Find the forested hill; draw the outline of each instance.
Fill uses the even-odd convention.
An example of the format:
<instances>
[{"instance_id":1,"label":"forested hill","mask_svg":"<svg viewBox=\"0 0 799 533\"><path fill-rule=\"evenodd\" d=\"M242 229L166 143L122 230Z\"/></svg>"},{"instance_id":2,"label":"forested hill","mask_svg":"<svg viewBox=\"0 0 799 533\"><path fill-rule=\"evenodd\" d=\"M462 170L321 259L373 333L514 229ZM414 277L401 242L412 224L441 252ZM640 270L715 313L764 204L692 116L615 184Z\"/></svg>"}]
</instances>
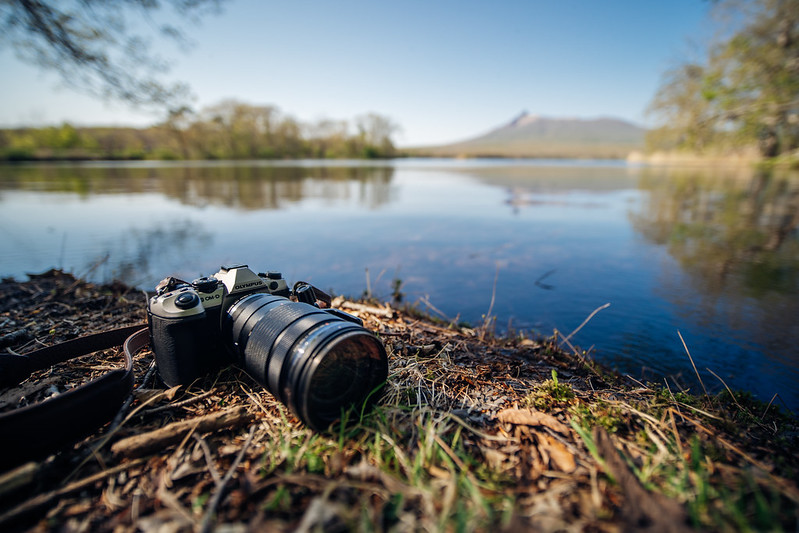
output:
<instances>
[{"instance_id":1,"label":"forested hill","mask_svg":"<svg viewBox=\"0 0 799 533\"><path fill-rule=\"evenodd\" d=\"M419 155L462 157L487 157L624 158L631 152L643 148L645 130L631 123L615 118L582 119L574 118L548 118L524 112L509 122L480 136L463 141L439 146L415 148L410 151Z\"/></svg>"}]
</instances>

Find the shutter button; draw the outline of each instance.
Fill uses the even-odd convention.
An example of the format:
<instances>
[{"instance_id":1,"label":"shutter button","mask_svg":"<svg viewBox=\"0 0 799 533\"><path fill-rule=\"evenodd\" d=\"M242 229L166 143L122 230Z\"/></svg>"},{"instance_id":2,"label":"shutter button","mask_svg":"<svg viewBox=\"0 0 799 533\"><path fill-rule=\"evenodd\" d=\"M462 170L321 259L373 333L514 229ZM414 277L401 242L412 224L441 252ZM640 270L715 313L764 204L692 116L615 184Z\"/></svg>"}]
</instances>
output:
<instances>
[{"instance_id":1,"label":"shutter button","mask_svg":"<svg viewBox=\"0 0 799 533\"><path fill-rule=\"evenodd\" d=\"M175 305L180 309L189 309L195 306L199 303L199 297L193 292L184 292L175 298Z\"/></svg>"}]
</instances>

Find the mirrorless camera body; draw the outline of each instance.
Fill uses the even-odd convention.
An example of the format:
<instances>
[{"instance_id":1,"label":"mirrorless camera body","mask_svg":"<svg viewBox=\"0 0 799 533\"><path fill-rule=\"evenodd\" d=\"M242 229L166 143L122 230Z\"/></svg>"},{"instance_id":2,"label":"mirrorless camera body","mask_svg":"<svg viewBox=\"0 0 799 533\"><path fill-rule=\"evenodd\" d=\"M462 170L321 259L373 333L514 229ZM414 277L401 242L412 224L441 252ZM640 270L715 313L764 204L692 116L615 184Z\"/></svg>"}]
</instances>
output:
<instances>
[{"instance_id":1,"label":"mirrorless camera body","mask_svg":"<svg viewBox=\"0 0 799 533\"><path fill-rule=\"evenodd\" d=\"M382 342L371 332L364 328L361 320L339 310L321 307L329 305L329 297L308 283L296 283L292 291L279 272L255 273L244 264L222 268L211 277L202 277L189 283L172 277L162 280L148 304L148 321L158 372L166 385L190 384L198 378L226 365L236 364L290 408L310 427L321 430L340 417L344 409L373 402L387 375L388 369L386 352Z\"/></svg>"},{"instance_id":2,"label":"mirrorless camera body","mask_svg":"<svg viewBox=\"0 0 799 533\"><path fill-rule=\"evenodd\" d=\"M213 277L202 277L190 283L171 277L164 279L156 289L156 295L149 300L148 319L158 371L163 381L169 386L188 384L212 371L235 361L233 352L224 345L221 338L224 312L240 299L251 294L265 293L290 298L290 290L279 272L270 272L257 275L244 264L229 267L223 266Z\"/></svg>"}]
</instances>

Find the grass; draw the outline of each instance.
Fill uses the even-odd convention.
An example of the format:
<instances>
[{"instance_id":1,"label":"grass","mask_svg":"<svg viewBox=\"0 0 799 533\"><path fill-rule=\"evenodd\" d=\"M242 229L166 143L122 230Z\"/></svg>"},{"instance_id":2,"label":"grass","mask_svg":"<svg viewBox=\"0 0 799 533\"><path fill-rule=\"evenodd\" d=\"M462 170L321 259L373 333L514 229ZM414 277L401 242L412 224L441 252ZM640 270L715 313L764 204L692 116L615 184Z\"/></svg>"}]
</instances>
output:
<instances>
[{"instance_id":1,"label":"grass","mask_svg":"<svg viewBox=\"0 0 799 533\"><path fill-rule=\"evenodd\" d=\"M326 504L336 507L337 521L344 527L360 530L365 514L371 524L412 524L425 530L445 530L453 524L471 528L500 523L513 507L511 479L486 466L475 452L463 426L452 421L449 415L429 409L414 409L380 406L359 424L340 428L330 437L314 436L294 442L293 453L283 448L280 462L275 463L272 457L267 461L271 468L262 470L264 480L274 476L278 470L283 474L302 472L319 475L335 475L343 463L350 475L326 495ZM305 487L299 485L289 488L281 484L267 501L303 499ZM337 507L335 502L346 501L346 506ZM312 440L316 446L307 445Z\"/></svg>"},{"instance_id":2,"label":"grass","mask_svg":"<svg viewBox=\"0 0 799 533\"><path fill-rule=\"evenodd\" d=\"M744 396L697 397L653 387L633 393L623 388L597 393L574 387L551 368L549 380L529 380L532 390L515 398L517 407L530 409L568 420L574 432L566 439L578 462L571 481L588 500L592 487L600 493L599 501L588 504L577 513L556 486L567 478L566 473L555 474L553 461L543 465L542 444L550 434L529 426L473 425L464 406L475 390L458 392L453 374L463 372L473 379L473 373L459 368L452 350L443 348L435 352L392 353L394 363L388 391L379 406L353 424L340 424L329 437L301 432L273 443L263 478L302 472L332 479L345 475L324 498L337 520L323 526L357 530L384 531L392 528L431 531L483 531L496 528L550 524L591 526L602 530L619 520L622 506L614 502L625 497L592 434L598 426L614 436L614 442L629 468L647 491L663 495L684 506L690 526L705 530L773 531L789 528L796 518L794 493L779 489L790 477L772 478L753 457L741 453L728 425L737 424L737 429L762 428L779 421L785 431L797 422ZM306 486L279 485L267 500L300 503L309 495ZM545 494L556 493L545 512L546 520L532 518ZM603 472L605 481L591 481L591 470ZM541 471L537 476L525 470L537 463ZM766 418L752 417L752 412L765 410ZM795 457L787 459L795 470ZM704 429L691 432L692 425ZM753 406L742 413L744 404Z\"/></svg>"}]
</instances>

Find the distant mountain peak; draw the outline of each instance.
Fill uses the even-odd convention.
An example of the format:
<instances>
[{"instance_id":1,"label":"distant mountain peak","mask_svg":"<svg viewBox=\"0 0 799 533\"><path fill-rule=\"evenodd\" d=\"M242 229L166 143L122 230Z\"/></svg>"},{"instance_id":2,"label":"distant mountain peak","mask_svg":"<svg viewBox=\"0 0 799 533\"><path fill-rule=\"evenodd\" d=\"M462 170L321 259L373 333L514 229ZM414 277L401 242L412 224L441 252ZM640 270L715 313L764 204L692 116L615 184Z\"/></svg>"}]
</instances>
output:
<instances>
[{"instance_id":1,"label":"distant mountain peak","mask_svg":"<svg viewBox=\"0 0 799 533\"><path fill-rule=\"evenodd\" d=\"M510 121L482 135L447 145L428 148L427 153L437 155L475 157L534 157L622 158L634 150L638 150L643 145L644 129L624 120L610 117L590 118L540 116L524 110Z\"/></svg>"},{"instance_id":2,"label":"distant mountain peak","mask_svg":"<svg viewBox=\"0 0 799 533\"><path fill-rule=\"evenodd\" d=\"M506 127L521 127L539 120L542 116L535 114L530 114L526 109L518 115L513 119L510 122Z\"/></svg>"}]
</instances>

